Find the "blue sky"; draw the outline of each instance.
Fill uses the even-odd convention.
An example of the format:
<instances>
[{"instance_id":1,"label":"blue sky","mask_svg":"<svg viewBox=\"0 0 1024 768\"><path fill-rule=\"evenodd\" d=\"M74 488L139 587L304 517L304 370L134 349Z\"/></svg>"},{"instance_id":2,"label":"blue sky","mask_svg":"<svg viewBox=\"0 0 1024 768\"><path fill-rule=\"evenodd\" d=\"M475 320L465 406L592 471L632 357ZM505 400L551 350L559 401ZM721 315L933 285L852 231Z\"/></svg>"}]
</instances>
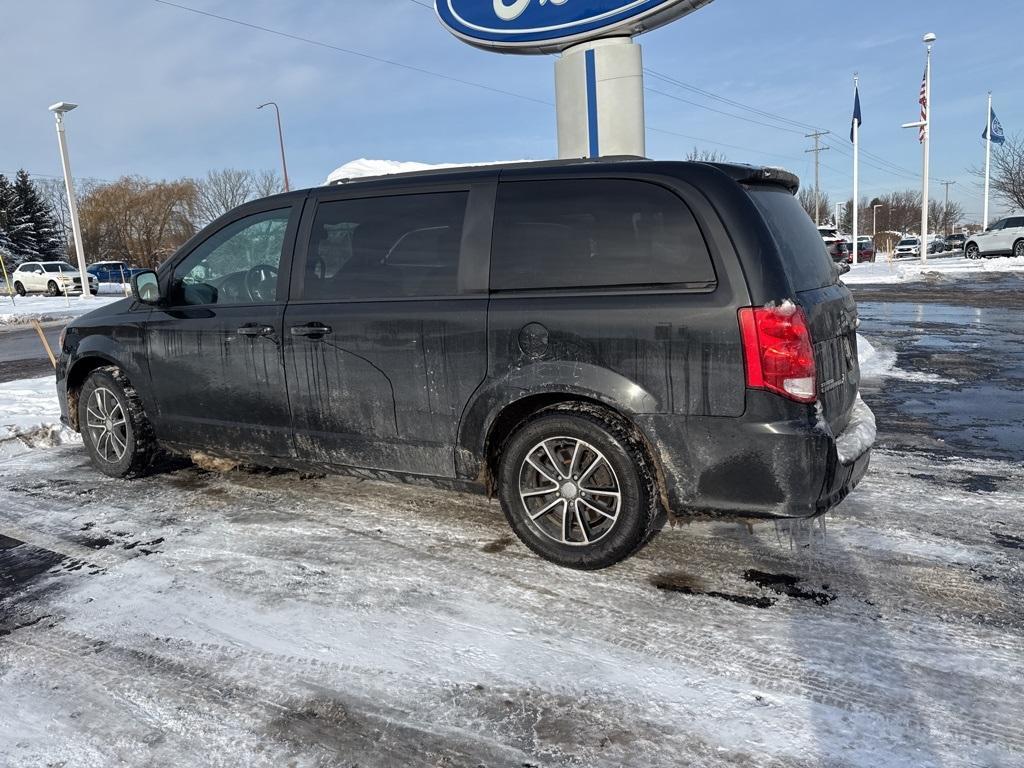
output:
<instances>
[{"instance_id":1,"label":"blue sky","mask_svg":"<svg viewBox=\"0 0 1024 768\"><path fill-rule=\"evenodd\" d=\"M184 5L530 97L516 98L184 11L149 0L38 0L2 3L0 37L7 75L0 104L0 172L23 167L36 174L60 174L59 159L48 104L63 99L82 105L67 118L74 174L109 180L130 172L156 178L199 176L212 167L277 168L278 156L272 113L255 111L258 104L274 98L281 105L293 185L317 185L335 166L360 157L443 162L554 156L553 58L486 54L455 40L417 0L178 0ZM834 132L822 157L822 188L834 198L849 196L852 176L848 137L854 70L860 73L863 112L862 147L903 170L862 165L862 192L867 195L920 186L921 151L914 132L899 125L917 118L917 95L924 64L923 32L936 32L933 91L932 195L943 194L937 180L956 180L950 195L980 217L980 192L967 167L982 163L985 91L994 90L994 106L1008 134L1024 129L1024 54L1020 53L1019 32L1024 26L1024 3L1002 2L985 11L952 0L843 3L814 0L716 0L709 7L642 38L646 68L739 102ZM647 86L677 97L647 92L648 156L678 159L694 146L721 151L731 160L784 165L812 184L813 166L805 131L788 123L774 129L748 122L764 118L648 76ZM719 114L676 99L681 98L748 119Z\"/></svg>"}]
</instances>

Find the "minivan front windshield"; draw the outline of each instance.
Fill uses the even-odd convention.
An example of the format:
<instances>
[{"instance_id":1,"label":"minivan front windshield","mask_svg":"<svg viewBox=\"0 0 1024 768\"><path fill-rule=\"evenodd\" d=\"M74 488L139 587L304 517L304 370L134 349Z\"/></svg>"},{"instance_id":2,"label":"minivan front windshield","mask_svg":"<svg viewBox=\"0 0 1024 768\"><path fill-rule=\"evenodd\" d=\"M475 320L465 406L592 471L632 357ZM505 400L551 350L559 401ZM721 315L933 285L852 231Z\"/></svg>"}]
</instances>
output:
<instances>
[{"instance_id":1,"label":"minivan front windshield","mask_svg":"<svg viewBox=\"0 0 1024 768\"><path fill-rule=\"evenodd\" d=\"M764 185L747 188L750 196L761 213L778 246L795 290L804 291L825 287L836 283L837 273L820 232L794 195L782 187Z\"/></svg>"},{"instance_id":2,"label":"minivan front windshield","mask_svg":"<svg viewBox=\"0 0 1024 768\"><path fill-rule=\"evenodd\" d=\"M42 265L46 272L77 272L76 268L65 262L55 262L53 263L46 263Z\"/></svg>"}]
</instances>

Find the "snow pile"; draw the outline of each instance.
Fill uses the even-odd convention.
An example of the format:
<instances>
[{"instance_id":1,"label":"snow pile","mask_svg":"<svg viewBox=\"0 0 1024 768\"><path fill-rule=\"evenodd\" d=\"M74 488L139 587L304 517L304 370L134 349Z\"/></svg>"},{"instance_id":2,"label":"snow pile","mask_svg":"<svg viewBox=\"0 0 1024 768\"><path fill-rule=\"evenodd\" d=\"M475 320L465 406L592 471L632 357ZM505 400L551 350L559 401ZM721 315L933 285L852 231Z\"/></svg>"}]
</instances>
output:
<instances>
[{"instance_id":1,"label":"snow pile","mask_svg":"<svg viewBox=\"0 0 1024 768\"><path fill-rule=\"evenodd\" d=\"M489 161L473 163L452 163L430 164L419 162L405 161L378 160L362 158L350 162L336 169L328 175L324 184L328 185L338 181L376 176L432 170L437 170L462 167L473 167L529 161Z\"/></svg>"},{"instance_id":2,"label":"snow pile","mask_svg":"<svg viewBox=\"0 0 1024 768\"><path fill-rule=\"evenodd\" d=\"M855 460L874 444L877 432L874 414L864 402L858 392L851 414L850 420L845 430L836 438L835 443L839 461L843 464L847 464Z\"/></svg>"},{"instance_id":3,"label":"snow pile","mask_svg":"<svg viewBox=\"0 0 1024 768\"><path fill-rule=\"evenodd\" d=\"M79 439L76 434L62 425L60 421L60 412L54 377L48 376L4 383L0 388L0 458L7 458L37 447L48 447Z\"/></svg>"},{"instance_id":4,"label":"snow pile","mask_svg":"<svg viewBox=\"0 0 1024 768\"><path fill-rule=\"evenodd\" d=\"M52 297L33 295L15 298L13 303L9 296L0 298L0 326L27 324L34 320L41 322L70 320L102 306L124 298L123 288L118 284L102 285L100 295L85 300L79 296L63 297Z\"/></svg>"},{"instance_id":5,"label":"snow pile","mask_svg":"<svg viewBox=\"0 0 1024 768\"><path fill-rule=\"evenodd\" d=\"M842 281L848 285L867 284L891 284L924 280L937 281L954 281L984 272L1011 272L1024 271L1024 259L1009 257L997 257L990 259L970 260L958 253L951 255L931 256L926 264L916 259L898 260L889 261L880 254L874 263L851 265L850 271L841 277Z\"/></svg>"},{"instance_id":6,"label":"snow pile","mask_svg":"<svg viewBox=\"0 0 1024 768\"><path fill-rule=\"evenodd\" d=\"M867 379L895 378L912 381L939 383L953 383L952 380L921 371L908 371L897 366L897 355L895 350L888 348L877 346L862 335L858 334L857 339L858 356L860 372L862 380Z\"/></svg>"}]
</instances>

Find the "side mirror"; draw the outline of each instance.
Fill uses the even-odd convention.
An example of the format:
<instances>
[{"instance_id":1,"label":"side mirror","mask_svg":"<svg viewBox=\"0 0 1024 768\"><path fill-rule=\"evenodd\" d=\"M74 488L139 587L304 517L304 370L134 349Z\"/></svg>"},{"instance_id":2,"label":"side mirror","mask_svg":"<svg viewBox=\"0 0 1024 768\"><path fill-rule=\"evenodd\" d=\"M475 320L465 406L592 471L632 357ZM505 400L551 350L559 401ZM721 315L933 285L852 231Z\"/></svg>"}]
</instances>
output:
<instances>
[{"instance_id":1,"label":"side mirror","mask_svg":"<svg viewBox=\"0 0 1024 768\"><path fill-rule=\"evenodd\" d=\"M836 263L836 268L839 274L839 275L843 275L851 271L851 266L847 262L843 261L843 262Z\"/></svg>"},{"instance_id":2,"label":"side mirror","mask_svg":"<svg viewBox=\"0 0 1024 768\"><path fill-rule=\"evenodd\" d=\"M155 305L159 303L161 299L159 282L157 273L152 270L144 270L131 277L131 286L133 295L136 301L147 304Z\"/></svg>"}]
</instances>

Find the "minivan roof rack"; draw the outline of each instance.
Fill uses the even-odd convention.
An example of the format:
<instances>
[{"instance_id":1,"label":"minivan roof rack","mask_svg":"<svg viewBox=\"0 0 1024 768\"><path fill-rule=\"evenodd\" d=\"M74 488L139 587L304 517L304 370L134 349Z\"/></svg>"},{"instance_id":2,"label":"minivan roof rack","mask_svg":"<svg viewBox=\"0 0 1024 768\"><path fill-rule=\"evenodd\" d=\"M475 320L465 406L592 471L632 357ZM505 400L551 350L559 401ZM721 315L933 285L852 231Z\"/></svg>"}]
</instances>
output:
<instances>
[{"instance_id":1,"label":"minivan roof rack","mask_svg":"<svg viewBox=\"0 0 1024 768\"><path fill-rule=\"evenodd\" d=\"M468 171L499 171L507 169L525 169L625 162L647 161L651 158L631 155L617 155L594 158L562 159L486 164L470 164L397 173L343 178L333 180L328 186L388 179L399 179L464 173Z\"/></svg>"}]
</instances>

